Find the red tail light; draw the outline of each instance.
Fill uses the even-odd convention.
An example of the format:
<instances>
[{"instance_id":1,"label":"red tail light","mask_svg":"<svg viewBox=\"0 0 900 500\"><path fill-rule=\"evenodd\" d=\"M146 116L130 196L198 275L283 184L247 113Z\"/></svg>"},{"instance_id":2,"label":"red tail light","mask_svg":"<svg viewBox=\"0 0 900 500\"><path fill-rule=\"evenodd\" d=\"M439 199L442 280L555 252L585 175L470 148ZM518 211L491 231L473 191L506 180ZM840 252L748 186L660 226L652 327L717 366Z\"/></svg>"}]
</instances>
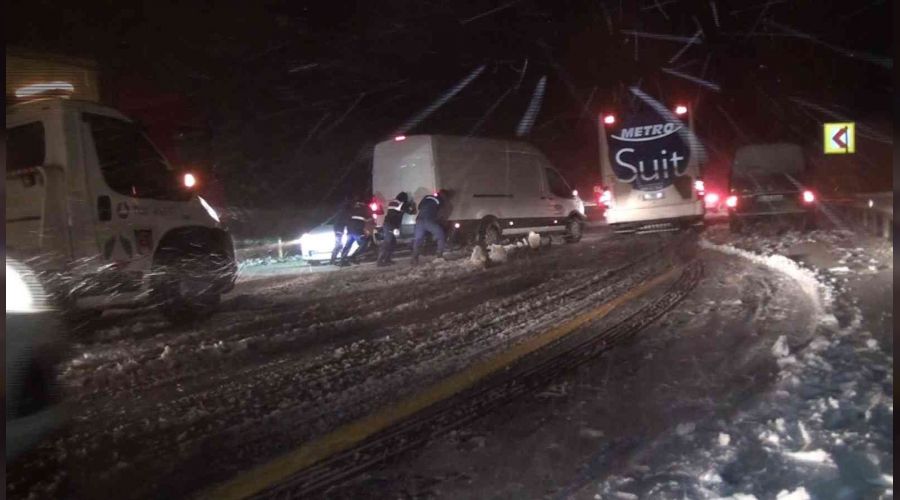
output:
<instances>
[{"instance_id":1,"label":"red tail light","mask_svg":"<svg viewBox=\"0 0 900 500\"><path fill-rule=\"evenodd\" d=\"M727 198L725 203L728 208L736 208L738 203L738 199L736 195L732 195Z\"/></svg>"},{"instance_id":2,"label":"red tail light","mask_svg":"<svg viewBox=\"0 0 900 500\"><path fill-rule=\"evenodd\" d=\"M372 213L376 215L379 215L383 213L382 207L381 206L377 199L373 199L368 205Z\"/></svg>"},{"instance_id":3,"label":"red tail light","mask_svg":"<svg viewBox=\"0 0 900 500\"><path fill-rule=\"evenodd\" d=\"M608 114L603 117L603 123L607 125L613 125L616 121L616 120L615 116L611 114Z\"/></svg>"},{"instance_id":4,"label":"red tail light","mask_svg":"<svg viewBox=\"0 0 900 500\"><path fill-rule=\"evenodd\" d=\"M720 199L719 195L714 192L710 192L705 195L704 200L707 207L714 207L719 204Z\"/></svg>"},{"instance_id":5,"label":"red tail light","mask_svg":"<svg viewBox=\"0 0 900 500\"><path fill-rule=\"evenodd\" d=\"M809 204L815 202L816 198L813 192L808 190L804 190L802 194L802 199L804 203Z\"/></svg>"}]
</instances>

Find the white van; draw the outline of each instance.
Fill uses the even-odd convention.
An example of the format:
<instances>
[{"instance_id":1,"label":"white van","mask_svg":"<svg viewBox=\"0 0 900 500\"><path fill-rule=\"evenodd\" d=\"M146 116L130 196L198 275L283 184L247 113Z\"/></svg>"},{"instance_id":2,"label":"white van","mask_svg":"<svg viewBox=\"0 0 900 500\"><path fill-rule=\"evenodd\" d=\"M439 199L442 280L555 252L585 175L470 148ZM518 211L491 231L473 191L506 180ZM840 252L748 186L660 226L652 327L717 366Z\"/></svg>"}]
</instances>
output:
<instances>
[{"instance_id":1,"label":"white van","mask_svg":"<svg viewBox=\"0 0 900 500\"><path fill-rule=\"evenodd\" d=\"M27 262L43 275L48 290L67 310L96 311L106 307L162 303L165 315L174 320L195 316L217 304L220 294L232 289L237 272L231 236L220 226L214 209L187 186L189 177L182 179L133 122L115 110L93 102L57 98L36 100L6 107L6 254Z\"/></svg>"},{"instance_id":2,"label":"white van","mask_svg":"<svg viewBox=\"0 0 900 500\"><path fill-rule=\"evenodd\" d=\"M471 241L492 244L509 235L526 234L531 231L542 233L564 233L567 241L574 242L581 239L584 216L584 205L577 195L540 151L527 143L479 138L435 135L402 136L376 144L373 163L373 193L379 213L400 191L407 192L417 204L424 197L443 188L451 193L446 207L442 207L440 214L448 226L449 236L465 242ZM400 238L408 238L414 233L415 215L404 215ZM383 215L379 215L376 220L379 227L383 224Z\"/></svg>"}]
</instances>

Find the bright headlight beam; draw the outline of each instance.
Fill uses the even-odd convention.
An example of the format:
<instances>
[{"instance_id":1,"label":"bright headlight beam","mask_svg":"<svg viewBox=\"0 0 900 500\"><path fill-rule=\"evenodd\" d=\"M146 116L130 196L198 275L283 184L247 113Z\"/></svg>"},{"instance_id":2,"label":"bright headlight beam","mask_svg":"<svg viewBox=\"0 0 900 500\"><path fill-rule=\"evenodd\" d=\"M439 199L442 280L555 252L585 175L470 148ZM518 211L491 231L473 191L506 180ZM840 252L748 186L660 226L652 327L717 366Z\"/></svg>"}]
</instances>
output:
<instances>
[{"instance_id":1,"label":"bright headlight beam","mask_svg":"<svg viewBox=\"0 0 900 500\"><path fill-rule=\"evenodd\" d=\"M7 264L5 269L6 275L6 312L27 313L36 311L32 292L16 269Z\"/></svg>"}]
</instances>

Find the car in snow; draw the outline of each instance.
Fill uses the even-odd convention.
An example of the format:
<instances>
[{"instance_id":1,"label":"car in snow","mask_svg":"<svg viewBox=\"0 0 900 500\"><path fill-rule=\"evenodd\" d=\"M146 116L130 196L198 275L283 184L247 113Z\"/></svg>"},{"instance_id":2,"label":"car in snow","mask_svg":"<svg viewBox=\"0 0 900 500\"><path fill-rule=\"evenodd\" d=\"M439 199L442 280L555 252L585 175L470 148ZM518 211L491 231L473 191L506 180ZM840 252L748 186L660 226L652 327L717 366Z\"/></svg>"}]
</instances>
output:
<instances>
[{"instance_id":1,"label":"car in snow","mask_svg":"<svg viewBox=\"0 0 900 500\"><path fill-rule=\"evenodd\" d=\"M817 196L813 190L807 187L808 177L803 151L799 145L787 143L746 145L736 152L731 171L730 192L725 202L729 215L729 224L732 231L739 232L749 223L761 221L790 224L801 229L811 228L815 221Z\"/></svg>"},{"instance_id":2,"label":"car in snow","mask_svg":"<svg viewBox=\"0 0 900 500\"><path fill-rule=\"evenodd\" d=\"M34 272L19 261L7 257L5 268L6 296L6 321L3 333L5 349L5 382L3 386L6 409L6 461L15 459L64 422L63 413L58 403L58 392L55 385L56 377L55 367L62 353L58 319L55 312L49 305L45 291Z\"/></svg>"},{"instance_id":3,"label":"car in snow","mask_svg":"<svg viewBox=\"0 0 900 500\"><path fill-rule=\"evenodd\" d=\"M6 242L8 254L34 262L35 270L49 276L44 286L66 311L81 316L95 314L105 308L156 304L171 321L188 319L213 309L221 295L233 287L237 271L232 238L220 223L217 212L193 189L198 179L190 172L177 172L134 122L114 109L95 102L60 98L44 98L21 102L6 108Z\"/></svg>"},{"instance_id":4,"label":"car in snow","mask_svg":"<svg viewBox=\"0 0 900 500\"><path fill-rule=\"evenodd\" d=\"M299 240L302 259L311 264L320 264L330 260L335 246L335 234L333 228L333 217L311 230L302 234ZM352 257L356 255L359 250L359 246L354 242L348 255ZM346 230L342 237L342 245L346 243L348 236Z\"/></svg>"},{"instance_id":5,"label":"car in snow","mask_svg":"<svg viewBox=\"0 0 900 500\"><path fill-rule=\"evenodd\" d=\"M441 208L441 218L447 226L449 239L462 242L475 241L491 245L510 235L525 235L530 232L563 234L568 242L580 241L585 216L584 205L578 195L539 150L524 142L438 135L401 136L376 144L374 152L372 182L374 210L378 227L383 224L383 207L400 192L406 192L417 204L423 197L443 189L451 194L445 206ZM404 214L400 231L400 240L413 236L416 215Z\"/></svg>"}]
</instances>

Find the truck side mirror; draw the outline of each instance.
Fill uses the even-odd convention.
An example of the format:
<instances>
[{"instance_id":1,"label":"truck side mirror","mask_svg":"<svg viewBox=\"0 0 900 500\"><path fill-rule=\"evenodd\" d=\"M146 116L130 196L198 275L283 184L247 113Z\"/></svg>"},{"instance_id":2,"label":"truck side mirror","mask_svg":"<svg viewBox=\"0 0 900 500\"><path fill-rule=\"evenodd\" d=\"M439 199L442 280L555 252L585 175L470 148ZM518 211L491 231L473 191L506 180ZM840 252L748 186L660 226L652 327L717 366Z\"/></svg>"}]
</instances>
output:
<instances>
[{"instance_id":1,"label":"truck side mirror","mask_svg":"<svg viewBox=\"0 0 900 500\"><path fill-rule=\"evenodd\" d=\"M111 200L109 196L104 195L98 197L97 202L98 217L100 221L111 221L112 215Z\"/></svg>"}]
</instances>

